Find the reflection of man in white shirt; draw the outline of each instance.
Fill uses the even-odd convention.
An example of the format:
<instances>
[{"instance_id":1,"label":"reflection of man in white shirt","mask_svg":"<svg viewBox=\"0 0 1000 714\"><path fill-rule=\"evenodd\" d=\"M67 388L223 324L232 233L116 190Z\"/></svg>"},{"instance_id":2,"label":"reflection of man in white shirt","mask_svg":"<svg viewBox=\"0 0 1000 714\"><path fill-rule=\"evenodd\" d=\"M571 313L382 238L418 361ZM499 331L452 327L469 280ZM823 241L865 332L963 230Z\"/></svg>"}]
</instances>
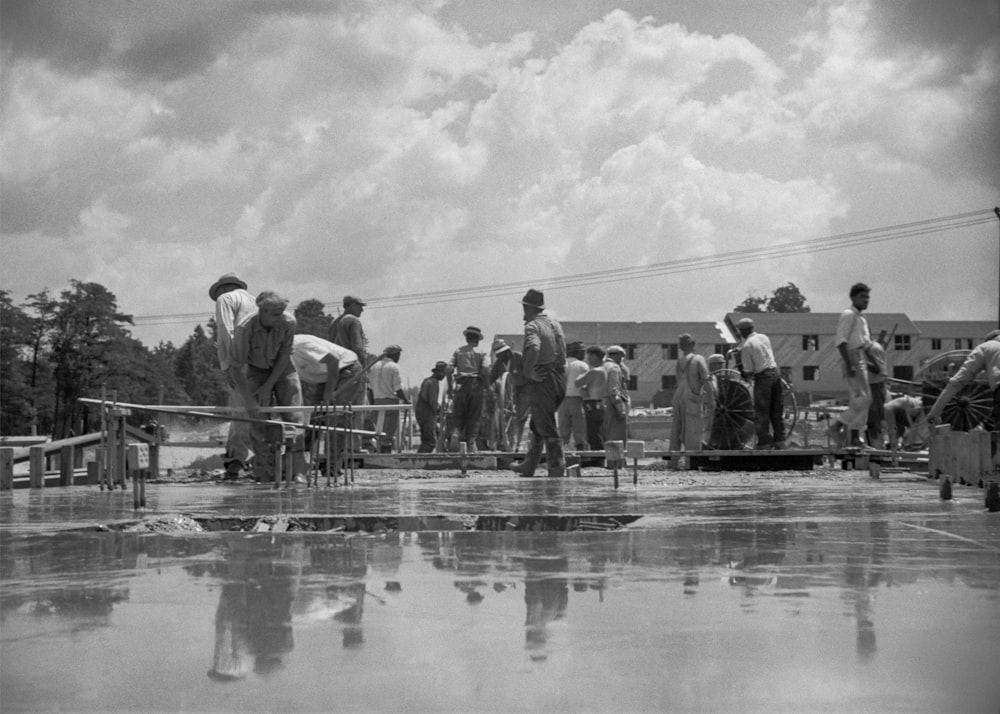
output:
<instances>
[{"instance_id":1,"label":"reflection of man in white shirt","mask_svg":"<svg viewBox=\"0 0 1000 714\"><path fill-rule=\"evenodd\" d=\"M846 410L833 420L828 433L835 443L843 445L850 435L850 446L861 446L860 433L865 430L871 399L871 393L868 381L865 353L872 342L867 322L861 313L868 308L870 297L870 288L863 283L857 283L849 290L852 306L841 314L838 325L835 345L841 357L843 373L850 394ZM844 429L858 434L844 434Z\"/></svg>"}]
</instances>

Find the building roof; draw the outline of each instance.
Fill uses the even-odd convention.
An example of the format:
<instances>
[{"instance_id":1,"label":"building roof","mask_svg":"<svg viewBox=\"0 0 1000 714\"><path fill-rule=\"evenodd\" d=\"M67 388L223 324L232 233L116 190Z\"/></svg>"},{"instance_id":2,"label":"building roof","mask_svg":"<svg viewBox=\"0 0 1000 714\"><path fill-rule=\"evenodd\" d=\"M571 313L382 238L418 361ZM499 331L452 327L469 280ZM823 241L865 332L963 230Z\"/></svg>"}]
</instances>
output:
<instances>
[{"instance_id":1,"label":"building roof","mask_svg":"<svg viewBox=\"0 0 1000 714\"><path fill-rule=\"evenodd\" d=\"M915 322L924 338L972 338L978 342L990 331L997 328L997 322L993 321L929 321L922 320Z\"/></svg>"},{"instance_id":2,"label":"building roof","mask_svg":"<svg viewBox=\"0 0 1000 714\"><path fill-rule=\"evenodd\" d=\"M756 331L767 335L810 334L836 334L840 313L734 313L727 314L726 321L735 332L735 323L741 318L748 317L754 321ZM920 335L922 330L904 313L866 313L864 315L874 338L883 330L891 334L895 328L895 334Z\"/></svg>"}]
</instances>

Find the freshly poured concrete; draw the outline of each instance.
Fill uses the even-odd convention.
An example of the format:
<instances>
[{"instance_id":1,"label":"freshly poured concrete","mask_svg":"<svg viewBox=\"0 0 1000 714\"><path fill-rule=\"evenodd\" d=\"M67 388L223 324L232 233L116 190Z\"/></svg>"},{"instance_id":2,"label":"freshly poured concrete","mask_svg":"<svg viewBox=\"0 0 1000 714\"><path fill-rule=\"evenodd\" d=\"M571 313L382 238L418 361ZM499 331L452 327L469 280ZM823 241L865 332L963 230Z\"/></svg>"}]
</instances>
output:
<instances>
[{"instance_id":1,"label":"freshly poured concrete","mask_svg":"<svg viewBox=\"0 0 1000 714\"><path fill-rule=\"evenodd\" d=\"M397 480L363 474L352 488L276 491L257 486L149 485L147 516L183 513L207 520L220 516L321 515L446 516L422 521L442 530L339 532L144 534L89 530L95 525L136 520L130 494L83 487L0 493L0 704L3 710L208 711L995 711L1000 697L1000 514L985 512L979 488L956 487L954 501L941 502L935 482L901 473L871 481L866 472L819 471L802 474L711 474L643 472L639 486L612 490L609 478L519 480L507 474ZM465 531L474 516L548 516L584 514L643 515L621 531L567 532L513 530L545 527L546 519L489 519L500 531Z\"/></svg>"}]
</instances>

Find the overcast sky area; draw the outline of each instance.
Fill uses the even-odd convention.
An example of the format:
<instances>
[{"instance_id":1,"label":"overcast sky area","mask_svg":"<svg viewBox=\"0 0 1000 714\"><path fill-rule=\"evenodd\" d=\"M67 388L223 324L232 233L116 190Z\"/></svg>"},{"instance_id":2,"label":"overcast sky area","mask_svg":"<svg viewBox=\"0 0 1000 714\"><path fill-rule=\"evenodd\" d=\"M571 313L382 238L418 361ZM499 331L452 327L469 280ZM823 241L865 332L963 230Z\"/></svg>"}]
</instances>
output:
<instances>
[{"instance_id":1,"label":"overcast sky area","mask_svg":"<svg viewBox=\"0 0 1000 714\"><path fill-rule=\"evenodd\" d=\"M283 0L92 0L3 0L0 7L2 125L0 137L0 285L18 301L44 288L61 292L72 279L99 282L116 294L121 310L136 317L135 336L151 347L165 339L179 344L214 310L206 289L223 273L236 271L254 293L273 288L296 303L314 297L335 308L348 292L371 301L363 319L374 352L391 343L403 345L402 373L414 384L460 344L463 327L477 324L487 334L521 332L521 286L435 302L397 297L520 282L543 289L551 311L563 320L717 321L750 293L767 294L790 281L799 286L814 311L839 311L856 280L872 285L872 312L905 312L915 319L997 319L998 221L896 238L829 250L756 261L711 261L696 270L550 289L554 278L753 250L992 209L1000 203L1000 19L997 0L820 1L462 0L427 2Z\"/></svg>"}]
</instances>

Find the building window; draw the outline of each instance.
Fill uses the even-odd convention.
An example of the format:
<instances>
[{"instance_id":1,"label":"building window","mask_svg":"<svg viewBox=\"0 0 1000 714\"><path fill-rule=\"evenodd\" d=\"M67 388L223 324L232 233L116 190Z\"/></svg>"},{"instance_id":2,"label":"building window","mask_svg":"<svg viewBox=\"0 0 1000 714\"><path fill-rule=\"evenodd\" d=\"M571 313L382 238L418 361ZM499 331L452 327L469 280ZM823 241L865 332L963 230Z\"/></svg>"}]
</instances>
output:
<instances>
[{"instance_id":1,"label":"building window","mask_svg":"<svg viewBox=\"0 0 1000 714\"><path fill-rule=\"evenodd\" d=\"M662 358L665 361L676 361L678 358L678 344L661 344Z\"/></svg>"},{"instance_id":2,"label":"building window","mask_svg":"<svg viewBox=\"0 0 1000 714\"><path fill-rule=\"evenodd\" d=\"M661 375L661 390L672 390L676 389L677 379L675 375Z\"/></svg>"},{"instance_id":3,"label":"building window","mask_svg":"<svg viewBox=\"0 0 1000 714\"><path fill-rule=\"evenodd\" d=\"M802 370L802 377L803 381L817 381L819 373L819 366L803 366Z\"/></svg>"},{"instance_id":4,"label":"building window","mask_svg":"<svg viewBox=\"0 0 1000 714\"><path fill-rule=\"evenodd\" d=\"M894 336L894 349L898 351L909 351L911 348L911 335L902 335L898 334Z\"/></svg>"},{"instance_id":5,"label":"building window","mask_svg":"<svg viewBox=\"0 0 1000 714\"><path fill-rule=\"evenodd\" d=\"M914 373L913 365L899 365L893 367L893 378L908 381L912 381Z\"/></svg>"},{"instance_id":6,"label":"building window","mask_svg":"<svg viewBox=\"0 0 1000 714\"><path fill-rule=\"evenodd\" d=\"M629 360L633 360L636 358L637 344L623 344L622 346L626 351L626 358Z\"/></svg>"},{"instance_id":7,"label":"building window","mask_svg":"<svg viewBox=\"0 0 1000 714\"><path fill-rule=\"evenodd\" d=\"M955 344L954 349L973 349L974 345L974 340L971 338L955 338Z\"/></svg>"},{"instance_id":8,"label":"building window","mask_svg":"<svg viewBox=\"0 0 1000 714\"><path fill-rule=\"evenodd\" d=\"M628 380L628 384L627 389L630 391L636 391L638 388L638 381L637 376L630 376Z\"/></svg>"},{"instance_id":9,"label":"building window","mask_svg":"<svg viewBox=\"0 0 1000 714\"><path fill-rule=\"evenodd\" d=\"M942 350L942 340L939 338L931 338L931 350Z\"/></svg>"},{"instance_id":10,"label":"building window","mask_svg":"<svg viewBox=\"0 0 1000 714\"><path fill-rule=\"evenodd\" d=\"M724 343L714 345L715 353L725 355L728 350L728 345Z\"/></svg>"},{"instance_id":11,"label":"building window","mask_svg":"<svg viewBox=\"0 0 1000 714\"><path fill-rule=\"evenodd\" d=\"M971 338L966 338L965 343L965 348L970 350L974 348L974 340Z\"/></svg>"},{"instance_id":12,"label":"building window","mask_svg":"<svg viewBox=\"0 0 1000 714\"><path fill-rule=\"evenodd\" d=\"M810 335L802 335L802 349L805 351L817 351L819 348L819 344L818 335L812 334Z\"/></svg>"}]
</instances>

